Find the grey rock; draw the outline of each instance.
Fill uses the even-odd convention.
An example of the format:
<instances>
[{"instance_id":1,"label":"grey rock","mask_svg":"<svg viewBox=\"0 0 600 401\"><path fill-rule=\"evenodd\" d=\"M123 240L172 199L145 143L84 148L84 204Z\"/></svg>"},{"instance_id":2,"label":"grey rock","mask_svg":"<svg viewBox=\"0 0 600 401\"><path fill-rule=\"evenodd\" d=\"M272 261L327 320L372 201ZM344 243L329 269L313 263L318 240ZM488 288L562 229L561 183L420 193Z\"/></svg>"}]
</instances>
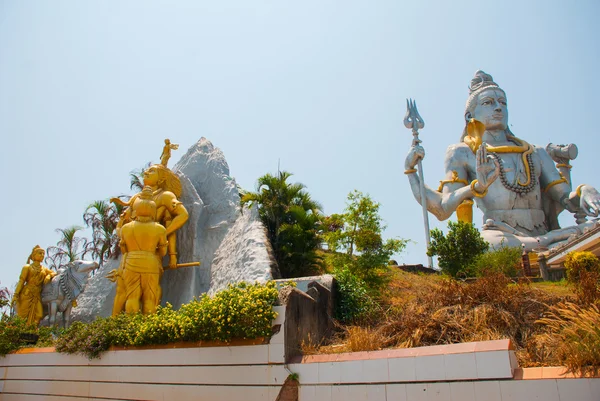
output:
<instances>
[{"instance_id":1,"label":"grey rock","mask_svg":"<svg viewBox=\"0 0 600 401\"><path fill-rule=\"evenodd\" d=\"M165 271L161 281L162 291L162 304L170 303L175 309L206 292L212 293L227 286L228 282L249 281L265 281L273 278L272 269L276 267L264 229L256 210L241 210L239 194L235 180L229 175L229 167L222 152L204 137L195 143L172 169L179 176L182 186L182 193L180 200L188 210L189 220L177 233L178 263L201 261L200 266ZM120 259L108 260L89 282L86 291L79 297L79 307L73 310L73 320L90 321L97 316L107 316L111 314L116 285L104 277L110 270L118 268Z\"/></svg>"}]
</instances>

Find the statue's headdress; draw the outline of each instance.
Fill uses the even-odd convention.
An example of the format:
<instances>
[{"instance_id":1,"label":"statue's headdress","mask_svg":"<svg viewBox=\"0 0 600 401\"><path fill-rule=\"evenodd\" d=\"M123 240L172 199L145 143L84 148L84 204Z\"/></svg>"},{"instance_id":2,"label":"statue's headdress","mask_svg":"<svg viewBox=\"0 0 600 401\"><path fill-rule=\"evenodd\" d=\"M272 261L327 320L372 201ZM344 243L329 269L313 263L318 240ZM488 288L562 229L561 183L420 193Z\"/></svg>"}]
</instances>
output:
<instances>
[{"instance_id":1,"label":"statue's headdress","mask_svg":"<svg viewBox=\"0 0 600 401\"><path fill-rule=\"evenodd\" d=\"M465 114L473 108L473 103L477 97L480 93L487 89L492 88L498 89L504 91L500 88L498 84L493 81L493 77L481 70L477 70L474 76L471 80L469 87L469 97L468 97L465 109Z\"/></svg>"},{"instance_id":2,"label":"statue's headdress","mask_svg":"<svg viewBox=\"0 0 600 401\"><path fill-rule=\"evenodd\" d=\"M473 108L479 94L487 89L491 88L501 90L503 93L504 91L498 84L493 81L493 77L481 70L477 70L474 76L471 80L469 87L469 96L466 103L465 110L465 121L466 125L461 138L461 142L464 142L465 138L469 135L468 131L469 119L467 116ZM506 133L511 136L513 135L508 128Z\"/></svg>"},{"instance_id":3,"label":"statue's headdress","mask_svg":"<svg viewBox=\"0 0 600 401\"><path fill-rule=\"evenodd\" d=\"M30 264L34 253L39 249L44 250L38 245L36 245L32 250L27 260L27 264Z\"/></svg>"},{"instance_id":4,"label":"statue's headdress","mask_svg":"<svg viewBox=\"0 0 600 401\"><path fill-rule=\"evenodd\" d=\"M181 183L178 176L169 169L161 164L157 164L153 166L155 166L158 170L161 181L159 184L159 187L164 190L174 193L177 198L181 197L182 189Z\"/></svg>"},{"instance_id":5,"label":"statue's headdress","mask_svg":"<svg viewBox=\"0 0 600 401\"><path fill-rule=\"evenodd\" d=\"M145 186L139 196L134 205L135 213L135 219L146 220L151 218L153 220L155 219L156 211L156 203L152 199L153 192L151 187Z\"/></svg>"}]
</instances>

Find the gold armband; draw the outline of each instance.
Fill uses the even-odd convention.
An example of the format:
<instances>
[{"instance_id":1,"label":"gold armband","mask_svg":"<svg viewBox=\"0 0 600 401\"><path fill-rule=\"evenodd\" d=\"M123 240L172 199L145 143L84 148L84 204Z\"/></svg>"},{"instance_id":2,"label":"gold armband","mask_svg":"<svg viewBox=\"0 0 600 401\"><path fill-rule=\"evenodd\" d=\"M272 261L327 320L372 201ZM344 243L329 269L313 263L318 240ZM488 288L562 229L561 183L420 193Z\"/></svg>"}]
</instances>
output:
<instances>
[{"instance_id":1,"label":"gold armband","mask_svg":"<svg viewBox=\"0 0 600 401\"><path fill-rule=\"evenodd\" d=\"M404 171L404 174L412 174L417 172L417 170L413 168L414 169L408 169Z\"/></svg>"},{"instance_id":2,"label":"gold armband","mask_svg":"<svg viewBox=\"0 0 600 401\"><path fill-rule=\"evenodd\" d=\"M542 190L545 192L546 192L552 187L558 184L563 183L568 183L566 179L563 177L560 178L560 179L553 181L546 186L547 187Z\"/></svg>"},{"instance_id":3,"label":"gold armband","mask_svg":"<svg viewBox=\"0 0 600 401\"><path fill-rule=\"evenodd\" d=\"M480 193L475 190L475 186L478 182L478 180L476 179L472 181L470 185L471 192L477 197L482 198L486 196L488 192L488 191L487 187L483 193Z\"/></svg>"},{"instance_id":4,"label":"gold armband","mask_svg":"<svg viewBox=\"0 0 600 401\"><path fill-rule=\"evenodd\" d=\"M454 183L461 183L465 185L465 186L470 184L465 180L458 177L458 172L456 171L452 171L452 178L449 180L444 180L440 181L440 184L438 188L438 192L442 192L444 185Z\"/></svg>"},{"instance_id":5,"label":"gold armband","mask_svg":"<svg viewBox=\"0 0 600 401\"><path fill-rule=\"evenodd\" d=\"M563 167L569 169L573 168L572 167L571 165L562 163L559 163L555 165L557 166L555 167L559 168Z\"/></svg>"},{"instance_id":6,"label":"gold armband","mask_svg":"<svg viewBox=\"0 0 600 401\"><path fill-rule=\"evenodd\" d=\"M580 185L576 188L576 192L577 196L581 197L581 188L587 184L582 184Z\"/></svg>"}]
</instances>

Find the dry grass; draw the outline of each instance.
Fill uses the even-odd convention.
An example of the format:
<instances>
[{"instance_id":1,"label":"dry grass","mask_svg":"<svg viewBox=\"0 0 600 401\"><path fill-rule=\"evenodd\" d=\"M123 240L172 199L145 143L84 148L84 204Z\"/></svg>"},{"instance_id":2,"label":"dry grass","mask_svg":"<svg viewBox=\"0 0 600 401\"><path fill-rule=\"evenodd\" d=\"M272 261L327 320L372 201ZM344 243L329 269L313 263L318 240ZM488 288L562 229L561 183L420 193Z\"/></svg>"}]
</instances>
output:
<instances>
[{"instance_id":1,"label":"dry grass","mask_svg":"<svg viewBox=\"0 0 600 401\"><path fill-rule=\"evenodd\" d=\"M337 337L333 344L321 347L320 346L319 353L332 353L355 352L380 350L389 346L391 341L390 337L385 334L381 327L375 328L371 327L349 326L343 328Z\"/></svg>"},{"instance_id":2,"label":"dry grass","mask_svg":"<svg viewBox=\"0 0 600 401\"><path fill-rule=\"evenodd\" d=\"M526 280L515 284L501 274L491 274L469 284L439 276L408 273L391 268L392 279L379 300L386 311L377 322L371 322L369 327L351 326L339 326L335 339L328 344L306 348L309 353L334 353L375 350L398 347L402 348L510 338L516 346L520 367L565 365L573 372L584 374L600 374L600 312L598 307L597 286L587 285L584 292L565 283L530 283Z\"/></svg>"},{"instance_id":3,"label":"dry grass","mask_svg":"<svg viewBox=\"0 0 600 401\"><path fill-rule=\"evenodd\" d=\"M385 329L385 333L394 339L396 347L413 347L429 345L509 338L518 345L523 345L523 340L536 330L535 323L550 306L565 299L551 295L532 287L527 283L513 284L501 274L492 274L471 284L467 284L449 279L443 279L423 291L418 291L412 299L399 308L392 308L393 313L389 313L382 325Z\"/></svg>"},{"instance_id":4,"label":"dry grass","mask_svg":"<svg viewBox=\"0 0 600 401\"><path fill-rule=\"evenodd\" d=\"M535 366L547 366L564 363L571 368L587 366L600 366L600 359L595 361L592 350L582 351L589 340L588 334L577 345L567 346L565 339L569 331L552 326L549 319L567 302L579 302L579 297L565 284L530 283L526 281L515 284L501 274L492 274L469 284L434 275L424 275L408 273L391 269L392 279L388 287L381 295L380 301L386 311L378 322L372 322L369 327L341 326L333 342L313 349L312 353L332 353L375 350L393 347L399 348L510 338L517 349L517 356L522 367ZM591 311L581 315L590 325L596 318ZM593 343L600 354L600 340ZM596 328L600 327L600 322L596 322ZM577 349L581 356L575 356ZM591 357L584 357L586 351ZM588 330L579 333L592 333ZM576 324L571 319L569 324ZM580 361L578 366L574 361Z\"/></svg>"},{"instance_id":5,"label":"dry grass","mask_svg":"<svg viewBox=\"0 0 600 401\"><path fill-rule=\"evenodd\" d=\"M554 350L549 356L553 363L565 365L572 372L584 375L590 374L595 376L600 373L600 310L597 305L591 305L584 307L571 303L562 303L552 307L546 316L538 321L549 330L537 336L536 341Z\"/></svg>"}]
</instances>

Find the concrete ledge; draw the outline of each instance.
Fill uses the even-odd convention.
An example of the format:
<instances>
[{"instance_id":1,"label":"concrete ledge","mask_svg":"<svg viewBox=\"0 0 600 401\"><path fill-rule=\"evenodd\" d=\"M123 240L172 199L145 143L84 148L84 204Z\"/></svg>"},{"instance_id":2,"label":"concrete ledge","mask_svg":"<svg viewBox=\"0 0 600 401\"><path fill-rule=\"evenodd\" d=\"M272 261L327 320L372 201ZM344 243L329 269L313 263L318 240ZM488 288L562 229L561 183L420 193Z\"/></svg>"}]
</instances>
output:
<instances>
[{"instance_id":1,"label":"concrete ledge","mask_svg":"<svg viewBox=\"0 0 600 401\"><path fill-rule=\"evenodd\" d=\"M299 374L302 385L345 384L363 384L397 382L421 382L499 379L512 379L514 370L518 367L514 353L514 347L509 340L500 340L414 348L338 354L304 356L296 359L289 366L291 371Z\"/></svg>"}]
</instances>

